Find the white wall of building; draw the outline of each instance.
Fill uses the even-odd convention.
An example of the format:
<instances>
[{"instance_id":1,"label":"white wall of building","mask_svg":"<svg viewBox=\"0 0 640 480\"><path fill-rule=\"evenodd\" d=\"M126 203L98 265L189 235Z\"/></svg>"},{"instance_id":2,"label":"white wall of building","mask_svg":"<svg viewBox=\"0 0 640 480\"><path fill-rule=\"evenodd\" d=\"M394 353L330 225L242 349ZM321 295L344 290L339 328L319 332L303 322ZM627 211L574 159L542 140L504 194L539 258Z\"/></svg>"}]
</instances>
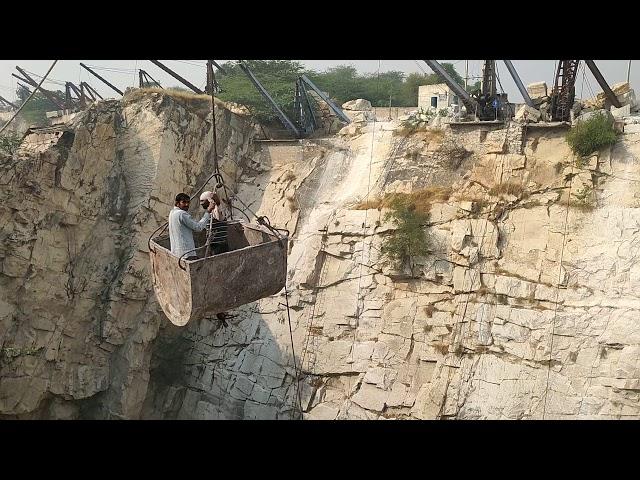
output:
<instances>
[{"instance_id":1,"label":"white wall of building","mask_svg":"<svg viewBox=\"0 0 640 480\"><path fill-rule=\"evenodd\" d=\"M458 104L458 98L450 89L447 85L443 83L444 84L426 85L419 86L418 95L418 107L425 109L433 109L437 110L449 107L449 106Z\"/></svg>"}]
</instances>

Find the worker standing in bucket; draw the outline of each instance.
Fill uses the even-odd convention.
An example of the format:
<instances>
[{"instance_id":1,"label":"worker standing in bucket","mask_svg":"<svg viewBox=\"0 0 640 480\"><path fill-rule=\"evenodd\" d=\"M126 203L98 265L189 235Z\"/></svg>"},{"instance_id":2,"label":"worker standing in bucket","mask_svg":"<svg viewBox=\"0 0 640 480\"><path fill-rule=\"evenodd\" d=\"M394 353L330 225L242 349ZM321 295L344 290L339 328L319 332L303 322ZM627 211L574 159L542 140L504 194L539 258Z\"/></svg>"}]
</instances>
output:
<instances>
[{"instance_id":1,"label":"worker standing in bucket","mask_svg":"<svg viewBox=\"0 0 640 480\"><path fill-rule=\"evenodd\" d=\"M206 243L211 244L211 250L213 255L229 252L229 248L227 236L228 232L227 215L222 205L218 194L210 191L205 191L200 197L200 205L205 209L211 213L212 218L211 220L212 226L209 238Z\"/></svg>"},{"instance_id":2,"label":"worker standing in bucket","mask_svg":"<svg viewBox=\"0 0 640 480\"><path fill-rule=\"evenodd\" d=\"M184 193L179 193L175 198L175 206L171 211L169 215L168 227L170 237L171 253L179 257L188 252L192 253L186 257L186 260L194 260L198 258L195 249L195 245L192 232L205 230L209 224L211 212L215 209L215 204L209 207L200 221L195 221L188 212L190 201L190 197Z\"/></svg>"},{"instance_id":3,"label":"worker standing in bucket","mask_svg":"<svg viewBox=\"0 0 640 480\"><path fill-rule=\"evenodd\" d=\"M227 235L228 229L228 225L226 221L227 217L227 213L221 203L219 196L215 192L207 191L200 195L200 205L211 214L211 231L207 240L207 244L211 244L211 251L213 255L224 253L229 251ZM216 314L217 319L220 320L225 327L227 326L226 320L233 316L225 312L221 312Z\"/></svg>"}]
</instances>

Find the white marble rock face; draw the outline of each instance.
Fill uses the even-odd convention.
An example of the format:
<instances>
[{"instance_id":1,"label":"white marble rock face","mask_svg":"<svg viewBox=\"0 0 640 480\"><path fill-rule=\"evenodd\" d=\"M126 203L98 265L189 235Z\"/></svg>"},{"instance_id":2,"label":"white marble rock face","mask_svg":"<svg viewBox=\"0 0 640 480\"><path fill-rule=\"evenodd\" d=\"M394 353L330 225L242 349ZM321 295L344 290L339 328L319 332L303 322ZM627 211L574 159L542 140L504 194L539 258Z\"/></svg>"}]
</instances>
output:
<instances>
[{"instance_id":1,"label":"white marble rock face","mask_svg":"<svg viewBox=\"0 0 640 480\"><path fill-rule=\"evenodd\" d=\"M218 140L224 177L251 209L292 232L288 263L288 288L295 363L283 293L240 307L225 328L214 318L204 318L181 329L171 326L158 307L150 280L147 238L166 219L176 192L193 190L212 171L210 123L190 107L156 93L136 94L134 90L121 101L98 102L58 131L31 135L14 158L2 157L0 170L0 418L101 418L286 419L302 417L312 419L525 419L640 418L640 325L638 321L640 274L638 259L640 212L639 135L626 132L616 144L577 166L563 135L553 130L523 131L520 123L482 133L480 129L428 128L398 135L396 122L364 122L344 134L296 143L254 143L256 130L248 117L220 107L217 112ZM431 215L423 227L430 253L399 268L385 263L381 250L397 228L383 199L392 192L430 199L421 204ZM459 165L447 160L452 142L470 153ZM427 197L436 186L449 194Z\"/></svg>"}]
</instances>

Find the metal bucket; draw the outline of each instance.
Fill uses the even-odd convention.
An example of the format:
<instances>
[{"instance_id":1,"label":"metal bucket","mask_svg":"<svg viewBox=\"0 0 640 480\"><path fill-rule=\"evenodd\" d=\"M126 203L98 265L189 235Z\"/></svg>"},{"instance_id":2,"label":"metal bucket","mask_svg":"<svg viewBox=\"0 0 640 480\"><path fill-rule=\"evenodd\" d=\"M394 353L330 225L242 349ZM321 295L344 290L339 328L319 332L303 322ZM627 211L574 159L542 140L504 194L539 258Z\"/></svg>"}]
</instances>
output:
<instances>
[{"instance_id":1,"label":"metal bucket","mask_svg":"<svg viewBox=\"0 0 640 480\"><path fill-rule=\"evenodd\" d=\"M277 293L285 286L287 266L288 236L279 237L262 227L241 222L228 222L228 241L231 251L224 253L189 261L171 254L168 234L152 238L149 243L154 288L156 296L165 314L174 325L183 326L193 319L201 318L208 314L220 313ZM194 235L198 256L203 257L205 249L206 231Z\"/></svg>"}]
</instances>

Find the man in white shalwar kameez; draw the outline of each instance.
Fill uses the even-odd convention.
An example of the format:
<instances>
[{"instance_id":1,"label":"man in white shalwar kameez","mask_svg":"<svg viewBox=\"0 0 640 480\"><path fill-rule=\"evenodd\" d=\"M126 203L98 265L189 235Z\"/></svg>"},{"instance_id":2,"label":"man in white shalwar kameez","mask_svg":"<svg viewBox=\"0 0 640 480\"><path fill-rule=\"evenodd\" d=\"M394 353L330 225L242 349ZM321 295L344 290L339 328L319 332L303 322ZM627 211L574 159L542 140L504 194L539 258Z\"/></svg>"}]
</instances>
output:
<instances>
[{"instance_id":1,"label":"man in white shalwar kameez","mask_svg":"<svg viewBox=\"0 0 640 480\"><path fill-rule=\"evenodd\" d=\"M170 211L168 224L171 248L171 253L179 257L187 253L186 260L194 260L198 258L193 237L193 232L205 230L209 224L210 218L210 213L215 206L208 208L200 221L195 221L188 212L190 201L190 197L184 193L179 193L175 199L175 207Z\"/></svg>"}]
</instances>

